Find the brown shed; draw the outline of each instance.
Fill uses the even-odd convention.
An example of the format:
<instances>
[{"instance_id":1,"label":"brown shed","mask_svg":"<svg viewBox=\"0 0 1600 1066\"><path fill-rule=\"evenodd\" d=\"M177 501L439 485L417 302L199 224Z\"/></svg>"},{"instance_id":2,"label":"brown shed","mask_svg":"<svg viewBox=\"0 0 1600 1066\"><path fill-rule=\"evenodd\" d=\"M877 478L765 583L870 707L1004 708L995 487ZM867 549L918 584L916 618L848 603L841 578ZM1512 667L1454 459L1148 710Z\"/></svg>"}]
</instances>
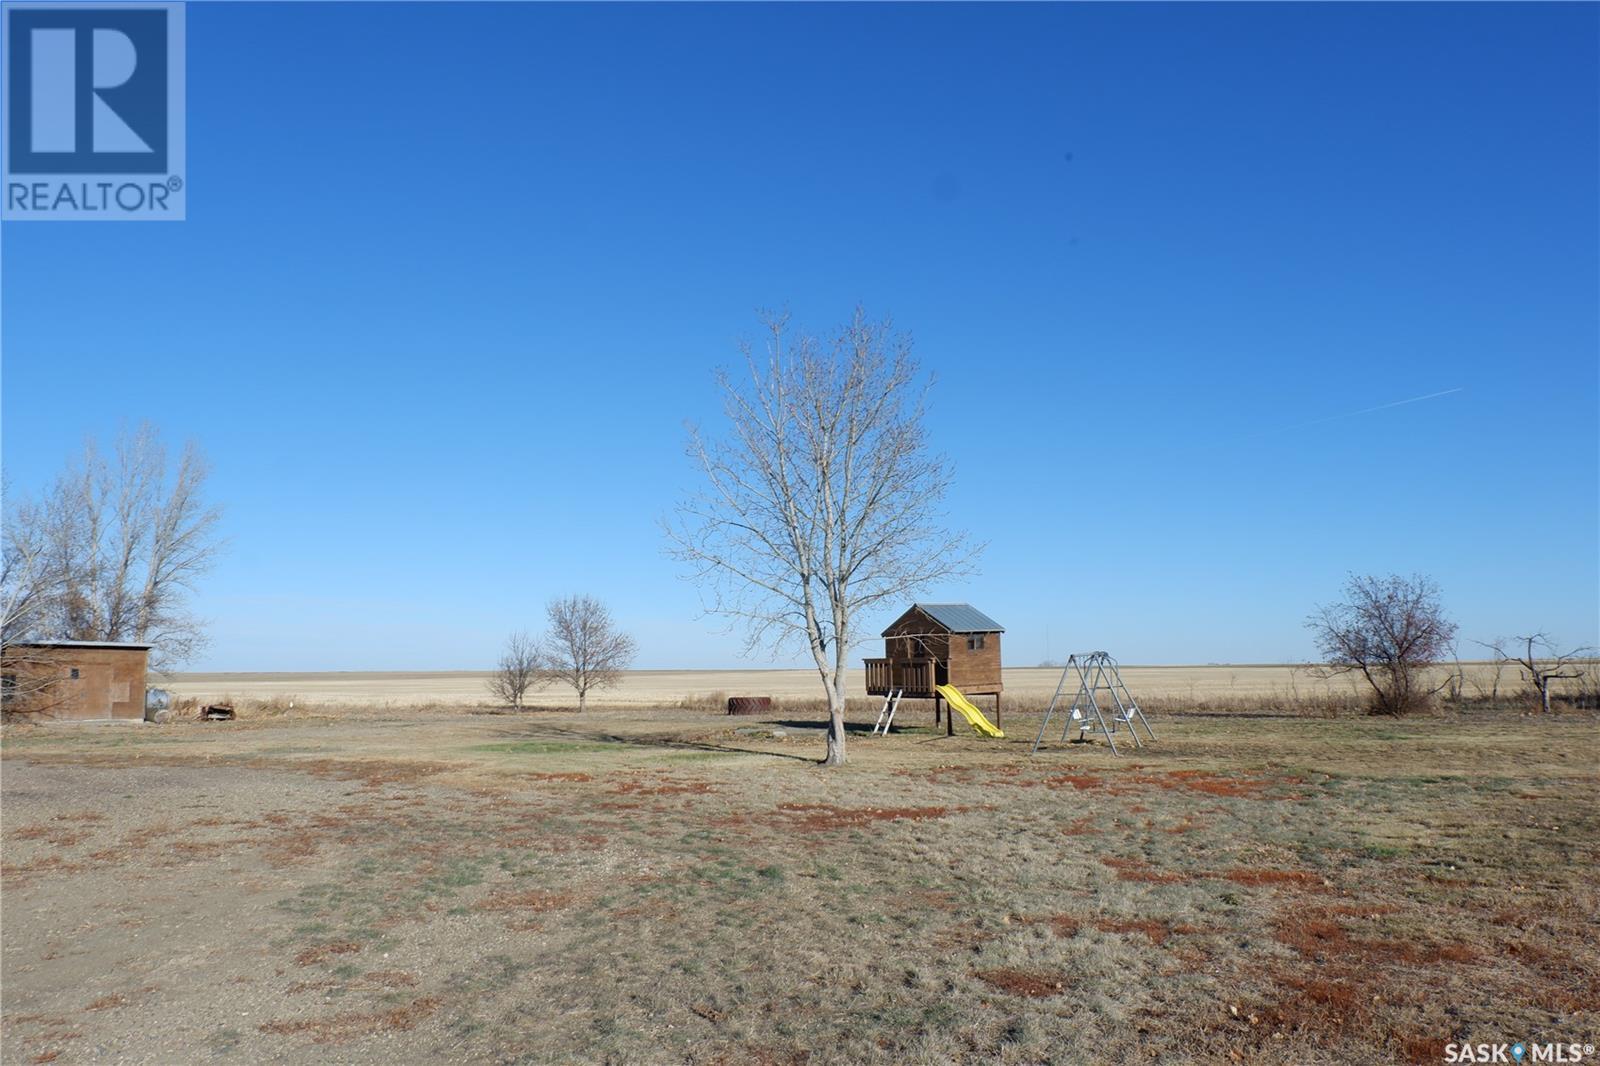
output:
<instances>
[{"instance_id":1,"label":"brown shed","mask_svg":"<svg viewBox=\"0 0 1600 1066\"><path fill-rule=\"evenodd\" d=\"M935 700L935 722L939 719L942 700L935 688L950 684L966 695L992 695L995 699L995 716L998 723L1002 690L1001 641L1003 626L969 604L917 604L910 608L884 631L885 656L864 660L868 695L886 695L899 688L904 698L926 698Z\"/></svg>"},{"instance_id":2,"label":"brown shed","mask_svg":"<svg viewBox=\"0 0 1600 1066\"><path fill-rule=\"evenodd\" d=\"M6 711L64 720L140 720L144 718L149 644L87 641L41 641L9 643L0 656L0 679Z\"/></svg>"}]
</instances>

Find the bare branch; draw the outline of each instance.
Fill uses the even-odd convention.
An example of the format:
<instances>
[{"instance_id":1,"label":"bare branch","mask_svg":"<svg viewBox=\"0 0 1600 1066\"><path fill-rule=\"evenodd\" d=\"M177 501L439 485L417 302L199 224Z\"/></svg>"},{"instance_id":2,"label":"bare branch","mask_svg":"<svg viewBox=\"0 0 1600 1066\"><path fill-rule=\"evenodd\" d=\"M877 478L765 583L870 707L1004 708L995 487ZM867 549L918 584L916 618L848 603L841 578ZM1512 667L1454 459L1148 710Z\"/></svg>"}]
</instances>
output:
<instances>
[{"instance_id":1,"label":"bare branch","mask_svg":"<svg viewBox=\"0 0 1600 1066\"><path fill-rule=\"evenodd\" d=\"M1482 645L1491 650L1497 664L1518 667L1532 694L1536 697L1544 714L1551 712L1552 690L1555 682L1563 680L1580 680L1586 678L1586 668L1597 653L1595 648L1579 647L1562 652L1552 638L1541 631L1531 634L1517 636L1511 640L1500 638Z\"/></svg>"}]
</instances>

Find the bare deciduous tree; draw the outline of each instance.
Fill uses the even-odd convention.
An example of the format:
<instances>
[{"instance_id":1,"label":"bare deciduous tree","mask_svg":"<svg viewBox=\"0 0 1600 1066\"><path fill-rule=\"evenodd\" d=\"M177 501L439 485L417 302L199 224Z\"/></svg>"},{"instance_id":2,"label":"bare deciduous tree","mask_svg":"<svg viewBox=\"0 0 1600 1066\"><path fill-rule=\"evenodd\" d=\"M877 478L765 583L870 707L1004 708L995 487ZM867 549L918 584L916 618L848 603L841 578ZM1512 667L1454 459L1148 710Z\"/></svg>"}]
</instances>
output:
<instances>
[{"instance_id":1,"label":"bare deciduous tree","mask_svg":"<svg viewBox=\"0 0 1600 1066\"><path fill-rule=\"evenodd\" d=\"M1319 608L1305 623L1313 632L1324 661L1323 676L1358 672L1372 690L1371 713L1402 716L1425 705L1440 686L1429 689L1424 679L1426 668L1439 660L1451 648L1457 627L1444 616L1437 585L1423 575L1378 577L1350 575L1342 602Z\"/></svg>"},{"instance_id":2,"label":"bare deciduous tree","mask_svg":"<svg viewBox=\"0 0 1600 1066\"><path fill-rule=\"evenodd\" d=\"M1548 714L1551 709L1551 686L1558 680L1583 680L1586 661L1596 655L1596 649L1582 647L1559 653L1555 641L1542 632L1529 635L1520 635L1510 640L1500 638L1485 645L1492 651L1497 664L1517 667L1539 702L1542 712Z\"/></svg>"},{"instance_id":3,"label":"bare deciduous tree","mask_svg":"<svg viewBox=\"0 0 1600 1066\"><path fill-rule=\"evenodd\" d=\"M569 684L577 693L580 712L585 710L589 691L614 686L635 655L636 645L633 638L617 628L604 604L587 594L555 598L546 606L550 628L541 641L544 678Z\"/></svg>"},{"instance_id":4,"label":"bare deciduous tree","mask_svg":"<svg viewBox=\"0 0 1600 1066\"><path fill-rule=\"evenodd\" d=\"M543 661L538 643L524 632L518 631L508 637L496 669L488 680L487 686L492 696L513 708L521 710L526 695L531 689L545 680L543 673Z\"/></svg>"},{"instance_id":5,"label":"bare deciduous tree","mask_svg":"<svg viewBox=\"0 0 1600 1066\"><path fill-rule=\"evenodd\" d=\"M62 475L39 502L8 503L6 549L27 545L16 557L35 559L35 575L43 575L40 590L19 613L6 612L8 640L35 638L142 642L152 644L152 665L161 670L190 658L205 642L201 624L187 608L194 581L210 569L220 547L216 534L221 512L203 500L208 466L193 442L186 446L170 476L166 451L153 427L147 424L120 437L110 462L89 441L82 460Z\"/></svg>"},{"instance_id":6,"label":"bare deciduous tree","mask_svg":"<svg viewBox=\"0 0 1600 1066\"><path fill-rule=\"evenodd\" d=\"M58 674L47 657L19 643L33 634L46 607L61 591L60 575L51 564L40 523L27 502L13 506L3 532L3 545L0 549L0 655L4 662L4 674L0 678L0 708L6 716L39 714L48 710L57 702L56 681ZM12 503L7 487L7 504Z\"/></svg>"},{"instance_id":7,"label":"bare deciduous tree","mask_svg":"<svg viewBox=\"0 0 1600 1066\"><path fill-rule=\"evenodd\" d=\"M858 616L886 601L903 598L942 579L967 573L974 549L945 527L941 506L951 477L944 458L929 452L924 421L927 387L912 356L910 339L858 311L828 344L803 333L790 337L786 316L768 316L765 350L743 346L746 375L718 374L729 434L709 439L693 429L688 450L710 485L681 506L667 529L674 553L710 591L710 609L746 624L748 650L800 643L809 651L825 690L830 719L825 764L845 762L846 673Z\"/></svg>"},{"instance_id":8,"label":"bare deciduous tree","mask_svg":"<svg viewBox=\"0 0 1600 1066\"><path fill-rule=\"evenodd\" d=\"M62 588L61 575L50 552L43 525L33 505L25 501L14 505L7 491L7 517L3 533L3 547L0 551L0 639L7 643L24 638L34 633L49 606L59 595Z\"/></svg>"}]
</instances>

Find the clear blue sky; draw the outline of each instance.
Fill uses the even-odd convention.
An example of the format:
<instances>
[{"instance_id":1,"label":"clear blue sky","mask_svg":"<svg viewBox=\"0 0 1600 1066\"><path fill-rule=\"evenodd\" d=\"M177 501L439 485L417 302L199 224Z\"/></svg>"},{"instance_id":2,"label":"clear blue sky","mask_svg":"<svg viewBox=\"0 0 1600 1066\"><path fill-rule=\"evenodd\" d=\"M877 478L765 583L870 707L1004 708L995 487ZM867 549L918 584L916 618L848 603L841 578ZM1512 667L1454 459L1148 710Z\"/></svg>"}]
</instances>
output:
<instances>
[{"instance_id":1,"label":"clear blue sky","mask_svg":"<svg viewBox=\"0 0 1600 1066\"><path fill-rule=\"evenodd\" d=\"M642 667L750 664L665 557L655 522L694 481L681 449L683 421L715 415L711 372L773 305L820 330L861 304L910 331L937 378L935 442L957 462L952 511L988 548L979 577L924 598L969 600L1008 625L1008 662L1103 646L1129 662L1284 661L1312 655L1302 618L1352 571L1431 573L1468 639L1546 628L1571 643L1600 641L1597 432L1600 8L1594 5L588 6L189 5L187 223L4 225L3 461L16 489L37 489L90 434L146 417L209 453L232 547L197 599L214 640L197 669L478 669L512 627L539 628L545 599L570 590L599 594L640 638Z\"/></svg>"}]
</instances>

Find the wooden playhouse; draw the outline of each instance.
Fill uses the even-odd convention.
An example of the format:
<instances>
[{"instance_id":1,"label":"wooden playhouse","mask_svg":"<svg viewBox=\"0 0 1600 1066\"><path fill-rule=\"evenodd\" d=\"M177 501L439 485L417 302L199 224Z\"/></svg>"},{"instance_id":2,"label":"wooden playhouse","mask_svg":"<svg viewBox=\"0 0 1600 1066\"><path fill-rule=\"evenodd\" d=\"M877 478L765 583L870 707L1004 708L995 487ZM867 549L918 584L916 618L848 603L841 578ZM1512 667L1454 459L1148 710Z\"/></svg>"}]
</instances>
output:
<instances>
[{"instance_id":1,"label":"wooden playhouse","mask_svg":"<svg viewBox=\"0 0 1600 1066\"><path fill-rule=\"evenodd\" d=\"M889 696L898 689L903 699L933 699L936 725L941 717L942 698L936 689L949 684L966 696L985 695L994 697L994 720L998 725L1002 690L1001 641L1003 626L969 604L928 604L916 603L884 631L885 649L884 657L864 659L867 695ZM945 715L948 732L954 729Z\"/></svg>"}]
</instances>

